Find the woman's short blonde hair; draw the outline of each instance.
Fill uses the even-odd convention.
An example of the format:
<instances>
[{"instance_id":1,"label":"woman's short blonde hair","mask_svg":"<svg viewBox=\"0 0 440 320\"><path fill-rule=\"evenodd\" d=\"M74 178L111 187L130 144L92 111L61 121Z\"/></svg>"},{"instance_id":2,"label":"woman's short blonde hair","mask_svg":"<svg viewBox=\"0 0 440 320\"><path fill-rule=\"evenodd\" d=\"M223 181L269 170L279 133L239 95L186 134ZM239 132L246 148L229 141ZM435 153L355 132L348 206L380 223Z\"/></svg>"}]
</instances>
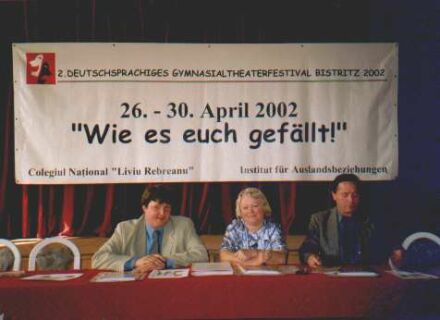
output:
<instances>
[{"instance_id":1,"label":"woman's short blonde hair","mask_svg":"<svg viewBox=\"0 0 440 320\"><path fill-rule=\"evenodd\" d=\"M263 192L259 189L250 187L251 188L246 188L241 191L238 195L236 201L236 217L241 217L240 204L241 201L243 197L248 196L254 199L258 199L262 200L263 211L265 215L265 217L269 217L271 215L272 211L272 210L268 201L266 197Z\"/></svg>"}]
</instances>

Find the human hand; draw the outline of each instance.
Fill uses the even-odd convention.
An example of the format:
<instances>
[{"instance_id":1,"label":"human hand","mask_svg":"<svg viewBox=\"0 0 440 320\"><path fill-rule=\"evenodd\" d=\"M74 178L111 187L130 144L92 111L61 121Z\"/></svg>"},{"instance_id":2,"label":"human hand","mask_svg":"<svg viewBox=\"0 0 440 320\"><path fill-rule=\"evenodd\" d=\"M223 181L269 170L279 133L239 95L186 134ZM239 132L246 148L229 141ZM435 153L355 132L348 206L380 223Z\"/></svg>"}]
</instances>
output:
<instances>
[{"instance_id":1,"label":"human hand","mask_svg":"<svg viewBox=\"0 0 440 320\"><path fill-rule=\"evenodd\" d=\"M255 258L258 256L258 252L257 250L241 249L243 250L238 250L234 255L242 262L244 262Z\"/></svg>"},{"instance_id":2,"label":"human hand","mask_svg":"<svg viewBox=\"0 0 440 320\"><path fill-rule=\"evenodd\" d=\"M249 259L248 256L244 250L239 250L235 252L234 255L237 259L241 262L247 261Z\"/></svg>"},{"instance_id":3,"label":"human hand","mask_svg":"<svg viewBox=\"0 0 440 320\"><path fill-rule=\"evenodd\" d=\"M263 256L265 260L265 262L269 260L270 260L270 259L272 256L272 251L270 250L264 250L262 251L263 255Z\"/></svg>"},{"instance_id":4,"label":"human hand","mask_svg":"<svg viewBox=\"0 0 440 320\"><path fill-rule=\"evenodd\" d=\"M247 257L248 257L245 261L241 261L240 263L246 266L260 266L264 264L270 259L272 254L270 250L249 250Z\"/></svg>"},{"instance_id":5,"label":"human hand","mask_svg":"<svg viewBox=\"0 0 440 320\"><path fill-rule=\"evenodd\" d=\"M257 257L260 264L263 264L270 260L272 254L270 250L260 250L258 251L258 255Z\"/></svg>"},{"instance_id":6,"label":"human hand","mask_svg":"<svg viewBox=\"0 0 440 320\"><path fill-rule=\"evenodd\" d=\"M400 249L396 249L395 251L394 249L390 257L390 258L394 265L398 267L399 266L400 266L403 260L404 250Z\"/></svg>"},{"instance_id":7,"label":"human hand","mask_svg":"<svg viewBox=\"0 0 440 320\"><path fill-rule=\"evenodd\" d=\"M307 261L306 262L308 267L312 269L316 269L318 267L322 265L321 259L317 255L313 254L311 254L307 259Z\"/></svg>"},{"instance_id":8,"label":"human hand","mask_svg":"<svg viewBox=\"0 0 440 320\"><path fill-rule=\"evenodd\" d=\"M137 260L135 264L135 269L139 272L149 272L153 270L162 269L166 268L165 267L166 258L158 254L152 254L154 255L150 255L142 257Z\"/></svg>"}]
</instances>

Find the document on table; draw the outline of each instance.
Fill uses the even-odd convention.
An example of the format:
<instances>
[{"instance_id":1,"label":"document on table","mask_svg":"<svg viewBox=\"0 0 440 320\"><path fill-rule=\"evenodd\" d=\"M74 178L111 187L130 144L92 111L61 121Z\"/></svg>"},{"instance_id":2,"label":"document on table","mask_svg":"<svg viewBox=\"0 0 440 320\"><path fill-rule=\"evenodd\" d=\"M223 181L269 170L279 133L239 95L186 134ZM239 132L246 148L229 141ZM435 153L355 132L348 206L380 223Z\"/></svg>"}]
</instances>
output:
<instances>
[{"instance_id":1,"label":"document on table","mask_svg":"<svg viewBox=\"0 0 440 320\"><path fill-rule=\"evenodd\" d=\"M379 273L372 269L372 268L364 266L352 266L348 267L342 267L337 270L333 271L325 272L326 275L338 277L378 277Z\"/></svg>"},{"instance_id":2,"label":"document on table","mask_svg":"<svg viewBox=\"0 0 440 320\"><path fill-rule=\"evenodd\" d=\"M193 263L191 267L191 275L196 276L202 276L223 275L231 275L234 273L231 265L230 262L212 262L210 263Z\"/></svg>"},{"instance_id":3,"label":"document on table","mask_svg":"<svg viewBox=\"0 0 440 320\"><path fill-rule=\"evenodd\" d=\"M238 265L238 268L243 275L279 275L283 274L277 267L265 266L246 266Z\"/></svg>"},{"instance_id":4,"label":"document on table","mask_svg":"<svg viewBox=\"0 0 440 320\"><path fill-rule=\"evenodd\" d=\"M136 280L135 276L130 272L115 272L110 271L106 272L101 272L99 273L89 281L93 282L119 282L132 281Z\"/></svg>"},{"instance_id":5,"label":"document on table","mask_svg":"<svg viewBox=\"0 0 440 320\"><path fill-rule=\"evenodd\" d=\"M61 273L57 273L53 274L40 274L23 277L20 279L25 280L38 280L57 281L64 281L74 279L81 277L84 273L65 273L67 274Z\"/></svg>"},{"instance_id":6,"label":"document on table","mask_svg":"<svg viewBox=\"0 0 440 320\"><path fill-rule=\"evenodd\" d=\"M172 279L188 277L189 275L189 270L188 268L184 268L182 269L173 269L153 270L148 276L148 278L153 279Z\"/></svg>"},{"instance_id":7,"label":"document on table","mask_svg":"<svg viewBox=\"0 0 440 320\"><path fill-rule=\"evenodd\" d=\"M308 272L313 273L318 273L325 274L334 272L338 271L341 267L340 265L338 266L334 266L330 267L324 266L318 266L317 268L310 271Z\"/></svg>"},{"instance_id":8,"label":"document on table","mask_svg":"<svg viewBox=\"0 0 440 320\"><path fill-rule=\"evenodd\" d=\"M386 271L388 272L399 278L404 279L439 279L439 277L434 275L425 273L417 272L411 272L395 270L389 270L391 271Z\"/></svg>"},{"instance_id":9,"label":"document on table","mask_svg":"<svg viewBox=\"0 0 440 320\"><path fill-rule=\"evenodd\" d=\"M25 272L23 271L4 271L0 272L0 278L3 277L21 277L25 275Z\"/></svg>"}]
</instances>

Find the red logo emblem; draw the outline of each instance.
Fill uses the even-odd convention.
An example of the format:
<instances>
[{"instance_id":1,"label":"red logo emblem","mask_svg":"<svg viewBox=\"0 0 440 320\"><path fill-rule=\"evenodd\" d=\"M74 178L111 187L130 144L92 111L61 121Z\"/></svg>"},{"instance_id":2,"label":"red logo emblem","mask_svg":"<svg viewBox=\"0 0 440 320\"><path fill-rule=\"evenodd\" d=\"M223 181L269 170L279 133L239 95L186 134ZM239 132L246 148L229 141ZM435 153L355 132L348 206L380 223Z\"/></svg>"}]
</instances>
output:
<instances>
[{"instance_id":1,"label":"red logo emblem","mask_svg":"<svg viewBox=\"0 0 440 320\"><path fill-rule=\"evenodd\" d=\"M26 53L26 60L27 64L26 69L26 79L27 84L56 84L55 69L55 53Z\"/></svg>"}]
</instances>

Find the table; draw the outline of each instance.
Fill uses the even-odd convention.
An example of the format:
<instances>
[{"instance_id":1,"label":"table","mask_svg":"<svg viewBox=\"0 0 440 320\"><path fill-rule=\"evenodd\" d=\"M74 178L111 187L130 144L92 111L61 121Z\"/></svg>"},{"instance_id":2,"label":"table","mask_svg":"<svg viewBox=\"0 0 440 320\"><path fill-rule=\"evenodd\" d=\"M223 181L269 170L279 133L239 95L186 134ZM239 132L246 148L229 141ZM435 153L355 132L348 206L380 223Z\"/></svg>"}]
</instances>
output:
<instances>
[{"instance_id":1,"label":"table","mask_svg":"<svg viewBox=\"0 0 440 320\"><path fill-rule=\"evenodd\" d=\"M62 282L50 281L28 281L17 278L0 278L0 317L3 312L5 319L232 319L243 318L247 319L266 318L368 318L389 313L402 299L402 294L407 291L410 282L399 279L385 272L381 272L381 276L376 278L337 278L321 274L266 276L245 276L241 275L223 276L190 277L178 279L146 279L141 281L110 283L95 283L89 281L100 271L94 270L83 270L84 275L77 279ZM438 280L423 280L432 282Z\"/></svg>"}]
</instances>

